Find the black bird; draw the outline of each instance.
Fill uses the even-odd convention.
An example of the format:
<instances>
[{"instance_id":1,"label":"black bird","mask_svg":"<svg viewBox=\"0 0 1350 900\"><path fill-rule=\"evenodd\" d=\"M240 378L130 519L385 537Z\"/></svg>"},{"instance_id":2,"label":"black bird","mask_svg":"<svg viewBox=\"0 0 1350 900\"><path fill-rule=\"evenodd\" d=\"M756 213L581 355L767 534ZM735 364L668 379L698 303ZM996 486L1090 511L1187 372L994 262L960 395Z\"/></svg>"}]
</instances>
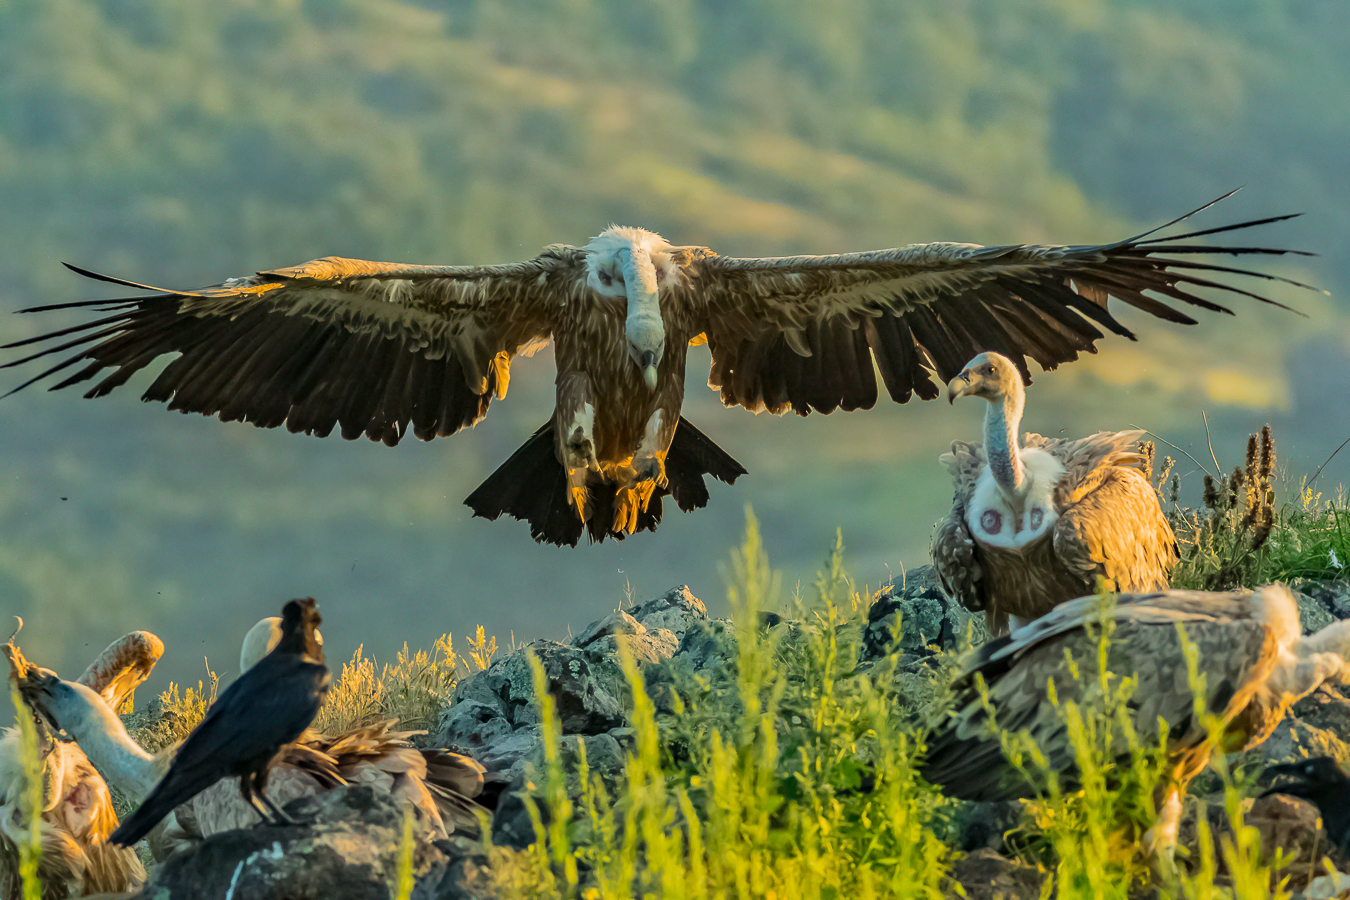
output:
<instances>
[{"instance_id":1,"label":"black bird","mask_svg":"<svg viewBox=\"0 0 1350 900\"><path fill-rule=\"evenodd\" d=\"M239 677L214 703L201 723L186 738L165 775L133 814L107 838L109 843L129 846L144 837L156 824L178 806L224 777L238 776L243 798L257 809L264 821L292 822L263 792L271 764L283 746L297 739L315 718L332 679L314 632L321 621L313 598L289 601L282 610L282 639L269 654Z\"/></svg>"},{"instance_id":2,"label":"black bird","mask_svg":"<svg viewBox=\"0 0 1350 900\"><path fill-rule=\"evenodd\" d=\"M1350 855L1350 778L1333 758L1324 756L1266 767L1262 776L1288 775L1299 776L1301 780L1272 787L1260 796L1284 794L1307 799L1317 807L1321 815L1323 826L1332 842Z\"/></svg>"}]
</instances>

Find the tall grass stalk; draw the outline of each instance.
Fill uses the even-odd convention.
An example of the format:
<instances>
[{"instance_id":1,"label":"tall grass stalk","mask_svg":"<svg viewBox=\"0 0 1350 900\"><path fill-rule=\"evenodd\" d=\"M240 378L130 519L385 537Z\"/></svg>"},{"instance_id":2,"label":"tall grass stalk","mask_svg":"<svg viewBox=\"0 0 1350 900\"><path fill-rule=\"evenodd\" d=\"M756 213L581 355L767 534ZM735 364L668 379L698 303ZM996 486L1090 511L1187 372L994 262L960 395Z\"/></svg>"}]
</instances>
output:
<instances>
[{"instance_id":1,"label":"tall grass stalk","mask_svg":"<svg viewBox=\"0 0 1350 900\"><path fill-rule=\"evenodd\" d=\"M19 861L19 876L22 900L41 900L42 889L38 874L42 853L42 812L44 804L44 762L39 752L36 728L29 708L23 701L17 689L11 686L11 699L16 712L21 762L24 784L18 799L19 814L26 827L18 847Z\"/></svg>"}]
</instances>

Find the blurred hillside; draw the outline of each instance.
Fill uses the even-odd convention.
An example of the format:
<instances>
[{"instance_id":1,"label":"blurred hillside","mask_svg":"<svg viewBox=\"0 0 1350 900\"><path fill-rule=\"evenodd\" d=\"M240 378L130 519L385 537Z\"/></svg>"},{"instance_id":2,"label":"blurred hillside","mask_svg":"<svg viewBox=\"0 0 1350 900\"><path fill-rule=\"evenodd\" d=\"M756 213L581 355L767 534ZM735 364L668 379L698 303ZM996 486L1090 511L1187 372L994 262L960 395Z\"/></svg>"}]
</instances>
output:
<instances>
[{"instance_id":1,"label":"blurred hillside","mask_svg":"<svg viewBox=\"0 0 1350 900\"><path fill-rule=\"evenodd\" d=\"M1194 220L1197 228L1292 211L1307 215L1238 240L1317 251L1315 259L1271 259L1268 269L1331 289L1331 298L1274 284L1268 294L1308 314L1306 319L1233 297L1237 317L1208 316L1197 328L1167 327L1126 315L1142 341L1105 340L1101 354L1035 380L1026 427L1074 434L1138 424L1206 460L1204 410L1222 463L1231 467L1248 432L1273 419L1289 471L1311 473L1350 432L1350 204L1341 159L1350 134L1350 11L1338 0L996 0L808 3L690 0L257 0L194 5L161 0L19 0L0 6L0 299L6 309L108 295L59 261L166 286L191 287L330 254L416 262L481 263L527 259L549 242L583 243L611 222L636 224L731 255L821 254L931 240L1080 243L1118 239L1164 222L1240 184L1247 189ZM202 655L229 671L244 629L294 594L321 599L332 658L344 660L359 641L380 657L482 624L501 637L561 636L605 600L645 599L683 580L712 602L722 594L718 566L753 503L772 559L791 579L808 578L841 526L854 572L876 584L925 559L930 529L951 498L935 456L954 438L978 434L978 405L885 406L861 415L780 419L723 409L704 382L707 350L693 351L686 414L751 470L735 488L714 487L711 507L687 516L671 511L657 534L573 551L533 545L522 523L471 521L461 501L551 410L551 358L518 361L509 397L475 430L429 445L325 441L171 414L136 400L148 377L101 401L29 390L1 401L0 610L25 615L24 648L34 660L76 671L107 641L134 627L152 627L170 644L161 677L198 678ZM0 343L56 328L64 318L0 316ZM1329 465L1318 486L1330 490L1350 474L1350 452ZM7 372L3 387L37 373L33 366Z\"/></svg>"}]
</instances>

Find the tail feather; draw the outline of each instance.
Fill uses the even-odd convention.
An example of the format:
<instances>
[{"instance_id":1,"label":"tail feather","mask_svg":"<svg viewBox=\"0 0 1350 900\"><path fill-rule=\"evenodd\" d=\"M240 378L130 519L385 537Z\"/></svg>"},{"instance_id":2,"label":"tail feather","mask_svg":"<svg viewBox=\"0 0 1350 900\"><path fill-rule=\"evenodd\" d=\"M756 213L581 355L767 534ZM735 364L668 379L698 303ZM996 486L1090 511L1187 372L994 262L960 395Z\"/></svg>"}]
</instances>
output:
<instances>
[{"instance_id":1,"label":"tail feather","mask_svg":"<svg viewBox=\"0 0 1350 900\"><path fill-rule=\"evenodd\" d=\"M108 836L107 843L130 847L143 838L185 798L180 797L179 792L160 791L156 790Z\"/></svg>"},{"instance_id":2,"label":"tail feather","mask_svg":"<svg viewBox=\"0 0 1350 900\"><path fill-rule=\"evenodd\" d=\"M464 501L476 515L493 520L505 513L529 523L534 540L575 547L584 530L595 543L610 537L621 541L630 532L613 527L619 490L615 484L594 476L587 485L590 515L584 524L571 500L565 471L554 451L554 427L551 420L539 429ZM637 512L635 531L655 530L662 517L661 498L669 494L684 512L705 506L710 496L703 477L708 474L728 484L747 472L743 466L681 416L666 459L667 486L653 491L646 505Z\"/></svg>"},{"instance_id":3,"label":"tail feather","mask_svg":"<svg viewBox=\"0 0 1350 900\"><path fill-rule=\"evenodd\" d=\"M726 484L733 484L739 476L748 473L744 467L687 420L681 416L666 459L668 491L682 511L688 512L707 505L709 494L702 475L709 474Z\"/></svg>"},{"instance_id":4,"label":"tail feather","mask_svg":"<svg viewBox=\"0 0 1350 900\"><path fill-rule=\"evenodd\" d=\"M504 513L529 522L532 536L536 541L575 546L581 536L583 524L570 500L565 472L554 452L554 427L551 420L541 427L496 470L464 501L473 511L474 515L494 520Z\"/></svg>"}]
</instances>

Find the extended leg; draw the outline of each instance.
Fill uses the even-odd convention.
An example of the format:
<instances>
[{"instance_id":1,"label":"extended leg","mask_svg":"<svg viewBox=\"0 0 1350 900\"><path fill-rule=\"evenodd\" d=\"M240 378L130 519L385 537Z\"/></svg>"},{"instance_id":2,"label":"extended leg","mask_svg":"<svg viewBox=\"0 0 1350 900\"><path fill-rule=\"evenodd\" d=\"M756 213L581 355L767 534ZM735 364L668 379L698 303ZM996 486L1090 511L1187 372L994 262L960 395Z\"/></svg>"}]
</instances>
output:
<instances>
[{"instance_id":1,"label":"extended leg","mask_svg":"<svg viewBox=\"0 0 1350 900\"><path fill-rule=\"evenodd\" d=\"M283 812L266 794L264 789L268 774L268 769L263 769L253 775L253 793L265 806L272 813L273 821L279 824L296 824L294 820Z\"/></svg>"},{"instance_id":2,"label":"extended leg","mask_svg":"<svg viewBox=\"0 0 1350 900\"><path fill-rule=\"evenodd\" d=\"M588 376L583 372L570 372L559 376L557 384L557 402L554 421L558 444L556 449L559 460L567 472L569 490L574 504L583 521L589 516L586 485L588 472L599 472L599 464L595 453L594 424L595 409Z\"/></svg>"},{"instance_id":3,"label":"extended leg","mask_svg":"<svg viewBox=\"0 0 1350 900\"><path fill-rule=\"evenodd\" d=\"M633 457L633 467L638 481L654 481L657 486L665 486L667 482L665 470L665 457L674 434L675 427L678 423L678 414L670 414L658 407L652 414L647 422L643 437Z\"/></svg>"}]
</instances>

